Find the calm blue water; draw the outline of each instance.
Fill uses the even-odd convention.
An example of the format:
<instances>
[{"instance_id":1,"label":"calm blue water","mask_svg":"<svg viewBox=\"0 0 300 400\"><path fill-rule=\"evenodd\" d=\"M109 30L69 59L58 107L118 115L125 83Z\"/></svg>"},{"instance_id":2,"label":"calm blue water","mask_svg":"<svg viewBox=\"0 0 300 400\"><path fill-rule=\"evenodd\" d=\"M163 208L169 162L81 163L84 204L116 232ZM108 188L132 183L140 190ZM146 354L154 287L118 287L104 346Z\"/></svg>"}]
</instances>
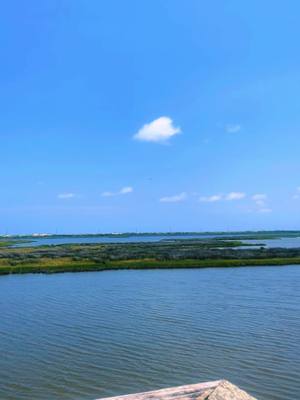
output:
<instances>
[{"instance_id":1,"label":"calm blue water","mask_svg":"<svg viewBox=\"0 0 300 400\"><path fill-rule=\"evenodd\" d=\"M245 242L253 244L257 244L264 243L267 248L299 248L300 246L300 237L295 237L297 238L281 238L275 239L255 240L246 240Z\"/></svg>"},{"instance_id":2,"label":"calm blue water","mask_svg":"<svg viewBox=\"0 0 300 400\"><path fill-rule=\"evenodd\" d=\"M261 267L185 270L120 271L70 274L9 276L0 276L0 400L54 400L63 399L82 400L209 380L224 378L231 380L262 400L299 399L300 388L300 266L282 267Z\"/></svg>"}]
</instances>

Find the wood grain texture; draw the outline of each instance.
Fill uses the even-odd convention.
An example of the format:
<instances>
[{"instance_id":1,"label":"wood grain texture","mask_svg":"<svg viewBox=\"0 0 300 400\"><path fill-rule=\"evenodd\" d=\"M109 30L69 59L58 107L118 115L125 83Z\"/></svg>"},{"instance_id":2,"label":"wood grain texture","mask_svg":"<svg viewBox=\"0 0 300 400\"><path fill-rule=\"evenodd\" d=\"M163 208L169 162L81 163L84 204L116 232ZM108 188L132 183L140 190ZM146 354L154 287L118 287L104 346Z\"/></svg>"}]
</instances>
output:
<instances>
[{"instance_id":1,"label":"wood grain texture","mask_svg":"<svg viewBox=\"0 0 300 400\"><path fill-rule=\"evenodd\" d=\"M256 399L229 382L224 380L215 381L175 387L140 393L104 398L97 400L256 400Z\"/></svg>"},{"instance_id":2,"label":"wood grain texture","mask_svg":"<svg viewBox=\"0 0 300 400\"><path fill-rule=\"evenodd\" d=\"M227 381L222 381L211 393L207 393L207 397L205 398L204 396L203 400L257 400L244 391L240 389L236 386ZM200 396L200 399L198 398L197 400L202 400Z\"/></svg>"},{"instance_id":3,"label":"wood grain texture","mask_svg":"<svg viewBox=\"0 0 300 400\"><path fill-rule=\"evenodd\" d=\"M208 382L181 386L163 389L147 392L118 396L101 399L97 400L163 400L194 400L207 390L216 388L222 381L211 381L213 382Z\"/></svg>"}]
</instances>

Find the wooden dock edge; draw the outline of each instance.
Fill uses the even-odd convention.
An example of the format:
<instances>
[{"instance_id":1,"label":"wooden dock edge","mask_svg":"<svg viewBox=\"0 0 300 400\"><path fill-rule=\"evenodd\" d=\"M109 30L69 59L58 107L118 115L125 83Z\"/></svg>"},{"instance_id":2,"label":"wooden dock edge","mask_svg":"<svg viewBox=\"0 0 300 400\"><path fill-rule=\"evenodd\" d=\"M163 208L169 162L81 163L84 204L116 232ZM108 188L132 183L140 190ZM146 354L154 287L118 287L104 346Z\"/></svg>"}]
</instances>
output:
<instances>
[{"instance_id":1,"label":"wooden dock edge","mask_svg":"<svg viewBox=\"0 0 300 400\"><path fill-rule=\"evenodd\" d=\"M255 398L250 396L245 392L240 389L229 382L224 380L220 380L216 381L213 381L174 387L139 393L97 399L100 400L176 400L224 400L256 400Z\"/></svg>"}]
</instances>

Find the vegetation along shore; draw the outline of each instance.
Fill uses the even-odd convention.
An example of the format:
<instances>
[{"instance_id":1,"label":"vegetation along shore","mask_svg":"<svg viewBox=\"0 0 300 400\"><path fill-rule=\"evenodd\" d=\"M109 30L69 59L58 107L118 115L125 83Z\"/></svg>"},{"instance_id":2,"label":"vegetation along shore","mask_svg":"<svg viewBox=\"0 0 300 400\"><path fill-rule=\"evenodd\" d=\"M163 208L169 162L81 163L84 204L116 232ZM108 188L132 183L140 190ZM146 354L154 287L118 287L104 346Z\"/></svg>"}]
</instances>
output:
<instances>
[{"instance_id":1,"label":"vegetation along shore","mask_svg":"<svg viewBox=\"0 0 300 400\"><path fill-rule=\"evenodd\" d=\"M218 238L212 239L200 239L168 240L151 243L119 243L97 244L75 244L17 248L10 246L15 242L0 242L0 274L33 273L47 273L93 271L124 269L155 269L225 267L258 266L300 264L300 248L291 249L280 248L250 247L245 248L245 243L238 240L225 240Z\"/></svg>"}]
</instances>

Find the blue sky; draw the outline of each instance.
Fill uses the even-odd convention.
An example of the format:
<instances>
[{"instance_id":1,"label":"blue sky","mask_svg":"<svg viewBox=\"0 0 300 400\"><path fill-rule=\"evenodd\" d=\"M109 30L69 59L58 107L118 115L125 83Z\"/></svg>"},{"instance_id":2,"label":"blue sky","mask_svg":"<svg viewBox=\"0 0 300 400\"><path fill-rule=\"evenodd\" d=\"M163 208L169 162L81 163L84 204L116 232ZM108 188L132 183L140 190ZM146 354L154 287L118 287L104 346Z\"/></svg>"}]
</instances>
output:
<instances>
[{"instance_id":1,"label":"blue sky","mask_svg":"<svg viewBox=\"0 0 300 400\"><path fill-rule=\"evenodd\" d=\"M300 27L299 23L300 5L298 1L182 0L121 1L72 0L12 1L2 4L0 19L1 42L0 91L0 167L0 233L141 231L196 230L300 229Z\"/></svg>"}]
</instances>

